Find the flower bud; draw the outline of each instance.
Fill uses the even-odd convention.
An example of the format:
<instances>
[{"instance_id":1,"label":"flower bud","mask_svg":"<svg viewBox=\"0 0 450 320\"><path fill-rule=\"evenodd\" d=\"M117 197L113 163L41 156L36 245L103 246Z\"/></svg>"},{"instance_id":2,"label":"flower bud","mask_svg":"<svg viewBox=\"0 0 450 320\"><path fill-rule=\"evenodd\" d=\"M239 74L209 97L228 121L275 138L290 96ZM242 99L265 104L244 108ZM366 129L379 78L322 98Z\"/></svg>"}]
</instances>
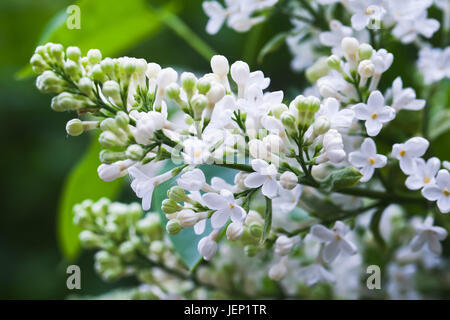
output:
<instances>
[{"instance_id":1,"label":"flower bud","mask_svg":"<svg viewBox=\"0 0 450 320\"><path fill-rule=\"evenodd\" d=\"M237 61L231 65L231 76L234 81L239 85L245 84L249 78L250 72L250 70L248 64L242 61Z\"/></svg>"},{"instance_id":2,"label":"flower bud","mask_svg":"<svg viewBox=\"0 0 450 320\"><path fill-rule=\"evenodd\" d=\"M73 119L67 122L66 129L67 134L71 135L72 136L78 136L82 134L84 132L83 125L82 121L80 119L76 118L77 119Z\"/></svg>"},{"instance_id":3,"label":"flower bud","mask_svg":"<svg viewBox=\"0 0 450 320\"><path fill-rule=\"evenodd\" d=\"M158 75L161 70L161 68L159 64L155 63L148 63L147 68L146 74L149 79L156 79Z\"/></svg>"},{"instance_id":4,"label":"flower bud","mask_svg":"<svg viewBox=\"0 0 450 320\"><path fill-rule=\"evenodd\" d=\"M272 266L269 270L268 274L269 278L275 281L279 281L283 279L286 276L287 272L287 268L284 262L285 261L280 261L280 262Z\"/></svg>"},{"instance_id":5,"label":"flower bud","mask_svg":"<svg viewBox=\"0 0 450 320\"><path fill-rule=\"evenodd\" d=\"M175 100L179 100L180 98L180 88L177 83L171 83L166 89L166 93L168 98Z\"/></svg>"},{"instance_id":6,"label":"flower bud","mask_svg":"<svg viewBox=\"0 0 450 320\"><path fill-rule=\"evenodd\" d=\"M51 70L47 70L37 77L36 82L36 87L43 93L59 93L64 90L66 83L67 82L60 78Z\"/></svg>"},{"instance_id":7,"label":"flower bud","mask_svg":"<svg viewBox=\"0 0 450 320\"><path fill-rule=\"evenodd\" d=\"M57 62L62 63L64 58L64 49L62 45L60 44L52 44L50 47L50 53L51 55Z\"/></svg>"},{"instance_id":8,"label":"flower bud","mask_svg":"<svg viewBox=\"0 0 450 320\"><path fill-rule=\"evenodd\" d=\"M214 84L206 94L206 96L209 101L209 103L214 104L221 100L224 97L225 93L225 89L222 85L218 84Z\"/></svg>"},{"instance_id":9,"label":"flower bud","mask_svg":"<svg viewBox=\"0 0 450 320\"><path fill-rule=\"evenodd\" d=\"M143 158L144 154L144 150L143 149L140 145L136 144L132 144L134 145L131 145L127 148L126 153L127 158L131 159L132 160L139 161Z\"/></svg>"},{"instance_id":10,"label":"flower bud","mask_svg":"<svg viewBox=\"0 0 450 320\"><path fill-rule=\"evenodd\" d=\"M191 102L194 112L194 120L200 120L203 110L207 107L208 103L208 100L205 95L201 94L197 94L192 98Z\"/></svg>"},{"instance_id":11,"label":"flower bud","mask_svg":"<svg viewBox=\"0 0 450 320\"><path fill-rule=\"evenodd\" d=\"M70 78L75 79L79 79L79 78L81 74L81 70L78 64L75 62L71 60L67 60L64 64L64 72L68 74Z\"/></svg>"},{"instance_id":12,"label":"flower bud","mask_svg":"<svg viewBox=\"0 0 450 320\"><path fill-rule=\"evenodd\" d=\"M364 60L359 63L358 70L359 75L364 79L366 79L372 76L374 72L375 68L373 62L370 60Z\"/></svg>"},{"instance_id":13,"label":"flower bud","mask_svg":"<svg viewBox=\"0 0 450 320\"><path fill-rule=\"evenodd\" d=\"M237 222L233 222L228 225L226 232L227 239L230 241L235 241L239 239L242 235L244 230L242 223Z\"/></svg>"},{"instance_id":14,"label":"flower bud","mask_svg":"<svg viewBox=\"0 0 450 320\"><path fill-rule=\"evenodd\" d=\"M111 164L117 161L123 160L126 159L126 155L125 152L116 152L109 150L102 150L99 155L100 159L101 162L107 164Z\"/></svg>"},{"instance_id":15,"label":"flower bud","mask_svg":"<svg viewBox=\"0 0 450 320\"><path fill-rule=\"evenodd\" d=\"M109 81L104 82L102 86L102 91L105 96L108 97L112 98L113 100L116 104L120 103L120 106L122 103L120 94L121 88L120 90L120 86L116 81L112 80L107 80Z\"/></svg>"},{"instance_id":16,"label":"flower bud","mask_svg":"<svg viewBox=\"0 0 450 320\"><path fill-rule=\"evenodd\" d=\"M248 175L249 174L242 171L241 171L237 173L234 178L234 184L241 190L245 190L246 188L244 181Z\"/></svg>"},{"instance_id":17,"label":"flower bud","mask_svg":"<svg viewBox=\"0 0 450 320\"><path fill-rule=\"evenodd\" d=\"M161 220L157 214L147 214L144 218L139 220L136 225L136 229L139 233L144 234L145 234L152 237L153 235L158 236L161 230Z\"/></svg>"},{"instance_id":18,"label":"flower bud","mask_svg":"<svg viewBox=\"0 0 450 320\"><path fill-rule=\"evenodd\" d=\"M168 191L168 198L176 202L181 202L185 201L186 197L186 194L184 189L178 186L172 186Z\"/></svg>"},{"instance_id":19,"label":"flower bud","mask_svg":"<svg viewBox=\"0 0 450 320\"><path fill-rule=\"evenodd\" d=\"M30 63L32 66L34 72L38 74L40 74L46 70L50 69L49 68L49 67L40 54L33 54L32 58L30 59Z\"/></svg>"},{"instance_id":20,"label":"flower bud","mask_svg":"<svg viewBox=\"0 0 450 320\"><path fill-rule=\"evenodd\" d=\"M371 58L373 51L373 49L371 45L366 43L364 43L360 45L358 49L358 56L360 60L367 60Z\"/></svg>"},{"instance_id":21,"label":"flower bud","mask_svg":"<svg viewBox=\"0 0 450 320\"><path fill-rule=\"evenodd\" d=\"M121 147L125 147L127 143L123 141L116 136L113 132L109 131L105 131L100 134L99 138L99 142L103 147L108 148Z\"/></svg>"},{"instance_id":22,"label":"flower bud","mask_svg":"<svg viewBox=\"0 0 450 320\"><path fill-rule=\"evenodd\" d=\"M320 135L324 134L330 129L331 125L331 124L328 118L324 116L321 116L316 119L315 120L313 126L313 132L316 137Z\"/></svg>"},{"instance_id":23,"label":"flower bud","mask_svg":"<svg viewBox=\"0 0 450 320\"><path fill-rule=\"evenodd\" d=\"M177 72L174 69L170 68L166 68L159 71L157 78L157 81L158 89L165 89L172 83L176 82L178 76Z\"/></svg>"},{"instance_id":24,"label":"flower bud","mask_svg":"<svg viewBox=\"0 0 450 320\"><path fill-rule=\"evenodd\" d=\"M298 179L296 175L293 172L287 171L280 176L280 182L281 186L285 189L291 190L295 188L296 187L298 183Z\"/></svg>"},{"instance_id":25,"label":"flower bud","mask_svg":"<svg viewBox=\"0 0 450 320\"><path fill-rule=\"evenodd\" d=\"M357 39L352 37L346 37L342 39L341 44L342 49L344 52L345 57L349 60L356 61L356 55L358 51L359 47L359 43Z\"/></svg>"},{"instance_id":26,"label":"flower bud","mask_svg":"<svg viewBox=\"0 0 450 320\"><path fill-rule=\"evenodd\" d=\"M296 237L292 237L290 238L284 235L280 235L277 239L275 243L275 254L282 256L288 255L291 250L295 244L297 239Z\"/></svg>"},{"instance_id":27,"label":"flower bud","mask_svg":"<svg viewBox=\"0 0 450 320\"><path fill-rule=\"evenodd\" d=\"M94 65L90 71L90 74L93 80L100 82L108 81L107 80L107 78L100 65Z\"/></svg>"},{"instance_id":28,"label":"flower bud","mask_svg":"<svg viewBox=\"0 0 450 320\"><path fill-rule=\"evenodd\" d=\"M77 63L81 56L81 52L79 48L74 46L69 46L71 47L67 47L66 52L66 54L67 58Z\"/></svg>"},{"instance_id":29,"label":"flower bud","mask_svg":"<svg viewBox=\"0 0 450 320\"><path fill-rule=\"evenodd\" d=\"M101 52L97 49L90 49L87 54L87 56L89 64L94 65L100 63L100 62L102 58Z\"/></svg>"},{"instance_id":30,"label":"flower bud","mask_svg":"<svg viewBox=\"0 0 450 320\"><path fill-rule=\"evenodd\" d=\"M112 118L107 118L100 123L100 127L102 131L108 131L115 132L119 129L116 121Z\"/></svg>"},{"instance_id":31,"label":"flower bud","mask_svg":"<svg viewBox=\"0 0 450 320\"><path fill-rule=\"evenodd\" d=\"M63 92L58 95L54 97L53 98L51 102L51 107L54 111L61 112L59 111L76 110L81 110L88 107L88 104L84 97L77 95L71 94L67 92Z\"/></svg>"},{"instance_id":32,"label":"flower bud","mask_svg":"<svg viewBox=\"0 0 450 320\"><path fill-rule=\"evenodd\" d=\"M312 82L310 83L315 83L318 79L327 75L329 71L328 65L327 58L323 57L323 58L318 59L313 65L306 70L305 75L308 81Z\"/></svg>"},{"instance_id":33,"label":"flower bud","mask_svg":"<svg viewBox=\"0 0 450 320\"><path fill-rule=\"evenodd\" d=\"M258 223L252 223L249 227L249 232L251 236L257 239L261 238L261 237L263 234L263 226Z\"/></svg>"},{"instance_id":34,"label":"flower bud","mask_svg":"<svg viewBox=\"0 0 450 320\"><path fill-rule=\"evenodd\" d=\"M165 251L165 247L166 247L163 242L164 241L160 241L156 240L157 241L152 241L150 245L150 253L154 254L155 255L160 255Z\"/></svg>"},{"instance_id":35,"label":"flower bud","mask_svg":"<svg viewBox=\"0 0 450 320\"><path fill-rule=\"evenodd\" d=\"M198 221L198 217L197 213L190 209L185 209L180 211L177 215L177 220L179 221L182 228L189 228L194 226Z\"/></svg>"},{"instance_id":36,"label":"flower bud","mask_svg":"<svg viewBox=\"0 0 450 320\"><path fill-rule=\"evenodd\" d=\"M83 246L87 248L92 248L101 246L103 242L103 239L98 235L88 230L84 230L79 234L79 238Z\"/></svg>"},{"instance_id":37,"label":"flower bud","mask_svg":"<svg viewBox=\"0 0 450 320\"><path fill-rule=\"evenodd\" d=\"M189 97L193 95L196 85L197 79L193 73L187 72L183 72L181 76L181 84L183 89Z\"/></svg>"},{"instance_id":38,"label":"flower bud","mask_svg":"<svg viewBox=\"0 0 450 320\"><path fill-rule=\"evenodd\" d=\"M331 69L340 70L341 68L341 58L335 55L331 55L327 60L328 67Z\"/></svg>"},{"instance_id":39,"label":"flower bud","mask_svg":"<svg viewBox=\"0 0 450 320\"><path fill-rule=\"evenodd\" d=\"M115 67L115 62L113 59L109 58L106 58L100 62L100 66L102 71L106 74L107 74L111 75L114 71Z\"/></svg>"},{"instance_id":40,"label":"flower bud","mask_svg":"<svg viewBox=\"0 0 450 320\"><path fill-rule=\"evenodd\" d=\"M296 121L296 117L290 111L286 111L282 113L281 117L281 121L287 130L291 135L295 135L297 132Z\"/></svg>"},{"instance_id":41,"label":"flower bud","mask_svg":"<svg viewBox=\"0 0 450 320\"><path fill-rule=\"evenodd\" d=\"M283 112L288 111L288 107L284 104L279 104L279 105L272 107L270 110L275 118L280 119Z\"/></svg>"},{"instance_id":42,"label":"flower bud","mask_svg":"<svg viewBox=\"0 0 450 320\"><path fill-rule=\"evenodd\" d=\"M182 229L180 224L177 220L173 219L175 220L169 220L166 225L166 230L170 235L174 235L178 234L181 230Z\"/></svg>"},{"instance_id":43,"label":"flower bud","mask_svg":"<svg viewBox=\"0 0 450 320\"><path fill-rule=\"evenodd\" d=\"M220 77L224 77L228 74L229 70L229 64L227 58L221 55L216 55L212 57L211 62L211 68L214 74L218 75Z\"/></svg>"},{"instance_id":44,"label":"flower bud","mask_svg":"<svg viewBox=\"0 0 450 320\"><path fill-rule=\"evenodd\" d=\"M116 115L115 120L116 124L121 128L123 129L127 129L130 120L128 115L124 112L123 111L119 111Z\"/></svg>"},{"instance_id":45,"label":"flower bud","mask_svg":"<svg viewBox=\"0 0 450 320\"><path fill-rule=\"evenodd\" d=\"M199 252L207 262L209 260L213 257L217 250L217 243L211 238L211 234L201 239L198 244L198 250Z\"/></svg>"},{"instance_id":46,"label":"flower bud","mask_svg":"<svg viewBox=\"0 0 450 320\"><path fill-rule=\"evenodd\" d=\"M196 84L197 89L200 94L204 95L209 91L211 87L211 83L210 80L204 77L198 80Z\"/></svg>"},{"instance_id":47,"label":"flower bud","mask_svg":"<svg viewBox=\"0 0 450 320\"><path fill-rule=\"evenodd\" d=\"M131 241L126 241L122 243L121 243L118 250L120 255L126 258L130 258L133 256L135 249L135 244Z\"/></svg>"},{"instance_id":48,"label":"flower bud","mask_svg":"<svg viewBox=\"0 0 450 320\"><path fill-rule=\"evenodd\" d=\"M161 208L164 213L169 214L175 213L183 209L177 202L171 199L166 199L162 201L162 206Z\"/></svg>"},{"instance_id":49,"label":"flower bud","mask_svg":"<svg viewBox=\"0 0 450 320\"><path fill-rule=\"evenodd\" d=\"M92 97L93 83L88 77L82 77L78 82L78 87L81 93L82 93L90 97Z\"/></svg>"},{"instance_id":50,"label":"flower bud","mask_svg":"<svg viewBox=\"0 0 450 320\"><path fill-rule=\"evenodd\" d=\"M258 248L254 245L249 244L244 247L244 251L247 256L250 257L255 257L258 252Z\"/></svg>"}]
</instances>

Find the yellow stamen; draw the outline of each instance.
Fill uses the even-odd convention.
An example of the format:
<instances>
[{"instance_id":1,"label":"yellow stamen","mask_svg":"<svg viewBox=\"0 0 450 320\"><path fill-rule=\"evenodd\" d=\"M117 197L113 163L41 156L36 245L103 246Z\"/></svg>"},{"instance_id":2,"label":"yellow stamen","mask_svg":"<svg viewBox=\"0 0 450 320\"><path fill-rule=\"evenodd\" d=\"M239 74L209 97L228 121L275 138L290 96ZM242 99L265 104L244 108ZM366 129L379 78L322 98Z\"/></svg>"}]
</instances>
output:
<instances>
[{"instance_id":1,"label":"yellow stamen","mask_svg":"<svg viewBox=\"0 0 450 320\"><path fill-rule=\"evenodd\" d=\"M430 182L430 178L429 177L425 177L424 179L424 183L426 183L426 184Z\"/></svg>"},{"instance_id":2,"label":"yellow stamen","mask_svg":"<svg viewBox=\"0 0 450 320\"><path fill-rule=\"evenodd\" d=\"M443 194L446 196L450 196L450 192L446 187L443 191Z\"/></svg>"},{"instance_id":3,"label":"yellow stamen","mask_svg":"<svg viewBox=\"0 0 450 320\"><path fill-rule=\"evenodd\" d=\"M366 15L371 15L374 11L374 10L367 8L365 12Z\"/></svg>"},{"instance_id":4,"label":"yellow stamen","mask_svg":"<svg viewBox=\"0 0 450 320\"><path fill-rule=\"evenodd\" d=\"M375 159L373 158L369 158L369 161L371 165L374 165L375 163Z\"/></svg>"},{"instance_id":5,"label":"yellow stamen","mask_svg":"<svg viewBox=\"0 0 450 320\"><path fill-rule=\"evenodd\" d=\"M236 207L234 205L230 203L229 206L230 209L234 209Z\"/></svg>"},{"instance_id":6,"label":"yellow stamen","mask_svg":"<svg viewBox=\"0 0 450 320\"><path fill-rule=\"evenodd\" d=\"M406 153L406 151L405 150L401 150L399 153L401 157L402 156L403 157Z\"/></svg>"},{"instance_id":7,"label":"yellow stamen","mask_svg":"<svg viewBox=\"0 0 450 320\"><path fill-rule=\"evenodd\" d=\"M194 153L194 157L197 158L201 156L202 152L201 150L196 150Z\"/></svg>"},{"instance_id":8,"label":"yellow stamen","mask_svg":"<svg viewBox=\"0 0 450 320\"><path fill-rule=\"evenodd\" d=\"M379 116L375 113L373 114L372 114L371 118L374 119L375 119Z\"/></svg>"}]
</instances>

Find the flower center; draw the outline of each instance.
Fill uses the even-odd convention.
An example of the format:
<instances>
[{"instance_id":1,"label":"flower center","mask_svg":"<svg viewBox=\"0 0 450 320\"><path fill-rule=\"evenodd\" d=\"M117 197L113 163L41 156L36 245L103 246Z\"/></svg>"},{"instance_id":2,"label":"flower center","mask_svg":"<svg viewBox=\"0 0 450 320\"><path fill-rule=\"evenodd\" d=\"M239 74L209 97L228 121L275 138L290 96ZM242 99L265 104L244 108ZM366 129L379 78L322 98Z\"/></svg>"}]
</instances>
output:
<instances>
[{"instance_id":1,"label":"flower center","mask_svg":"<svg viewBox=\"0 0 450 320\"><path fill-rule=\"evenodd\" d=\"M371 157L370 159L369 157L369 163L372 165L376 164L375 163L375 159Z\"/></svg>"},{"instance_id":2,"label":"flower center","mask_svg":"<svg viewBox=\"0 0 450 320\"><path fill-rule=\"evenodd\" d=\"M373 9L368 8L365 10L365 14L367 15L371 15L374 11Z\"/></svg>"},{"instance_id":3,"label":"flower center","mask_svg":"<svg viewBox=\"0 0 450 320\"><path fill-rule=\"evenodd\" d=\"M198 149L198 151L197 149L194 153L194 157L196 158L199 158L201 156L202 152L202 151Z\"/></svg>"},{"instance_id":4,"label":"flower center","mask_svg":"<svg viewBox=\"0 0 450 320\"><path fill-rule=\"evenodd\" d=\"M229 207L230 209L234 209L235 208L234 204L230 203L229 202Z\"/></svg>"},{"instance_id":5,"label":"flower center","mask_svg":"<svg viewBox=\"0 0 450 320\"><path fill-rule=\"evenodd\" d=\"M406 153L406 151L405 150L401 150L399 153L401 157L402 156L403 157Z\"/></svg>"},{"instance_id":6,"label":"flower center","mask_svg":"<svg viewBox=\"0 0 450 320\"><path fill-rule=\"evenodd\" d=\"M450 191L446 188L443 190L443 194L448 197L449 195L450 197Z\"/></svg>"},{"instance_id":7,"label":"flower center","mask_svg":"<svg viewBox=\"0 0 450 320\"><path fill-rule=\"evenodd\" d=\"M378 115L379 114L375 113L371 115L371 118L375 120L378 116Z\"/></svg>"},{"instance_id":8,"label":"flower center","mask_svg":"<svg viewBox=\"0 0 450 320\"><path fill-rule=\"evenodd\" d=\"M429 177L425 177L424 179L424 183L426 183L426 184L430 182L430 178Z\"/></svg>"}]
</instances>

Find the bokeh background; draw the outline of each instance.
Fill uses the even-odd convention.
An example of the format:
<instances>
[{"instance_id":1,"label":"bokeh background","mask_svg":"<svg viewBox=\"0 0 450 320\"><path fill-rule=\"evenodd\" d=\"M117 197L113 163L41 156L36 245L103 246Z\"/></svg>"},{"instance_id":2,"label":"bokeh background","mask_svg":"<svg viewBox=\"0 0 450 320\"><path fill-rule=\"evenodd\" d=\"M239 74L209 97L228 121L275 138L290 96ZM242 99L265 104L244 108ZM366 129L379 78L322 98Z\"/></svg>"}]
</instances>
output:
<instances>
[{"instance_id":1,"label":"bokeh background","mask_svg":"<svg viewBox=\"0 0 450 320\"><path fill-rule=\"evenodd\" d=\"M105 283L94 273L92 252L83 252L74 259L69 260L62 254L58 232L58 213L66 179L89 148L90 136L70 137L65 133L65 124L74 114L53 112L50 107L51 97L41 94L34 86L35 77L24 69L35 49L58 25L60 38L65 45L82 43L110 53L111 57L126 55L142 58L167 66L203 73L209 71L209 63L201 53L190 45L190 41L160 19L165 12L177 17L200 39L215 52L225 55L232 61L244 59L253 69L262 67L257 62L257 55L266 42L279 31L289 29L289 22L283 17L272 16L269 24L263 24L242 35L224 27L217 36L210 36L204 31L207 19L201 7L201 0L177 1L103 0L82 1L48 0L1 0L0 6L0 134L3 143L0 161L1 173L0 230L0 299L61 299L71 295L97 295L119 286L127 285L129 280L111 284ZM284 45L275 53L265 57L263 72L272 78L271 89L301 88L305 83L303 75L290 72L289 64L292 58ZM76 3L81 6L81 30L68 30L61 18L69 5ZM74 263L81 267L82 289L76 292L66 289L66 266ZM129 23L133 5L143 5L150 10L149 18L136 19L134 23ZM119 200L130 201L136 200L127 188L122 188L118 196ZM94 28L91 22L96 16L102 28ZM115 38L118 42L111 48Z\"/></svg>"}]
</instances>

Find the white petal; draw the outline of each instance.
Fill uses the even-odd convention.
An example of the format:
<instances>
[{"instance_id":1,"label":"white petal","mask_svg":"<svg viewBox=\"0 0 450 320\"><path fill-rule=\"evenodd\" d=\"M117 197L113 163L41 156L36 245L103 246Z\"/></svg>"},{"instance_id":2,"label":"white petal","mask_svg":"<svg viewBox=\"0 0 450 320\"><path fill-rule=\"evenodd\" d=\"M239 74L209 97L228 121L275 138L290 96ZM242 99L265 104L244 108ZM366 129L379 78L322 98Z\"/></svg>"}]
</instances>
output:
<instances>
[{"instance_id":1,"label":"white petal","mask_svg":"<svg viewBox=\"0 0 450 320\"><path fill-rule=\"evenodd\" d=\"M381 107L385 105L384 102L385 100L383 96L379 90L372 92L369 97L367 103L368 106L372 109L372 108Z\"/></svg>"},{"instance_id":2,"label":"white petal","mask_svg":"<svg viewBox=\"0 0 450 320\"><path fill-rule=\"evenodd\" d=\"M410 139L405 143L405 147L409 156L412 157L419 157L423 156L427 149L429 145L429 141L421 137L415 137Z\"/></svg>"},{"instance_id":3,"label":"white petal","mask_svg":"<svg viewBox=\"0 0 450 320\"><path fill-rule=\"evenodd\" d=\"M231 220L234 222L241 222L245 219L246 215L246 214L245 210L241 207L239 206L235 206L231 211Z\"/></svg>"},{"instance_id":4,"label":"white petal","mask_svg":"<svg viewBox=\"0 0 450 320\"><path fill-rule=\"evenodd\" d=\"M415 161L414 160L410 158L405 156L406 157L400 158L400 167L402 171L406 174L412 174L414 171L416 167L415 165Z\"/></svg>"},{"instance_id":5,"label":"white petal","mask_svg":"<svg viewBox=\"0 0 450 320\"><path fill-rule=\"evenodd\" d=\"M431 201L435 201L441 198L443 195L442 191L437 185L433 184L434 185L429 185L425 186L422 190L422 194L426 199Z\"/></svg>"},{"instance_id":6,"label":"white petal","mask_svg":"<svg viewBox=\"0 0 450 320\"><path fill-rule=\"evenodd\" d=\"M362 153L366 155L366 158L372 156L376 154L376 146L374 140L370 138L366 138L361 145L361 149Z\"/></svg>"},{"instance_id":7,"label":"white petal","mask_svg":"<svg viewBox=\"0 0 450 320\"><path fill-rule=\"evenodd\" d=\"M349 154L349 161L353 166L360 167L367 165L368 161L368 159L366 155L359 151L354 151Z\"/></svg>"},{"instance_id":8,"label":"white petal","mask_svg":"<svg viewBox=\"0 0 450 320\"><path fill-rule=\"evenodd\" d=\"M244 183L246 187L251 188L255 188L259 187L264 184L264 183L268 178L265 176L257 172L252 172L254 173L251 173L245 178Z\"/></svg>"},{"instance_id":9,"label":"white petal","mask_svg":"<svg viewBox=\"0 0 450 320\"><path fill-rule=\"evenodd\" d=\"M228 204L227 203L226 199L220 195L216 193L207 193L203 195L203 200L208 208L216 210L224 208L226 208Z\"/></svg>"},{"instance_id":10,"label":"white petal","mask_svg":"<svg viewBox=\"0 0 450 320\"><path fill-rule=\"evenodd\" d=\"M426 235L424 233L420 233L420 234L415 236L411 242L410 244L411 248L413 251L417 251L421 249L425 243L426 239Z\"/></svg>"},{"instance_id":11,"label":"white petal","mask_svg":"<svg viewBox=\"0 0 450 320\"><path fill-rule=\"evenodd\" d=\"M340 251L339 241L333 241L325 245L322 254L322 256L325 262L330 263L335 260L335 259L338 255Z\"/></svg>"},{"instance_id":12,"label":"white petal","mask_svg":"<svg viewBox=\"0 0 450 320\"><path fill-rule=\"evenodd\" d=\"M199 235L203 233L205 231L206 223L206 219L204 219L198 222L194 225L194 230L195 234Z\"/></svg>"},{"instance_id":13,"label":"white petal","mask_svg":"<svg viewBox=\"0 0 450 320\"><path fill-rule=\"evenodd\" d=\"M427 240L428 247L430 250L431 251L437 255L441 255L442 251L442 247L440 242L437 237L431 234L428 234L428 242Z\"/></svg>"},{"instance_id":14,"label":"white petal","mask_svg":"<svg viewBox=\"0 0 450 320\"><path fill-rule=\"evenodd\" d=\"M262 193L267 197L272 199L276 197L278 189L278 185L276 181L272 179L266 179L262 187Z\"/></svg>"},{"instance_id":15,"label":"white petal","mask_svg":"<svg viewBox=\"0 0 450 320\"><path fill-rule=\"evenodd\" d=\"M251 165L254 171L259 172L260 172L268 167L269 165L266 161L259 159L254 159L251 161Z\"/></svg>"},{"instance_id":16,"label":"white petal","mask_svg":"<svg viewBox=\"0 0 450 320\"><path fill-rule=\"evenodd\" d=\"M321 241L326 242L334 241L335 239L335 235L333 232L322 225L318 224L311 227L310 232L311 230L311 235L315 237L317 239Z\"/></svg>"},{"instance_id":17,"label":"white petal","mask_svg":"<svg viewBox=\"0 0 450 320\"><path fill-rule=\"evenodd\" d=\"M211 224L214 229L220 228L225 225L229 217L230 210L225 209L221 209L217 211L213 213L213 214L211 217Z\"/></svg>"},{"instance_id":18,"label":"white petal","mask_svg":"<svg viewBox=\"0 0 450 320\"><path fill-rule=\"evenodd\" d=\"M405 182L406 187L411 190L418 190L424 186L424 181L421 177L414 175L412 175L408 177Z\"/></svg>"},{"instance_id":19,"label":"white petal","mask_svg":"<svg viewBox=\"0 0 450 320\"><path fill-rule=\"evenodd\" d=\"M442 196L438 199L437 204L439 209L442 213L446 213L450 212L450 196L445 196L443 193Z\"/></svg>"},{"instance_id":20,"label":"white petal","mask_svg":"<svg viewBox=\"0 0 450 320\"><path fill-rule=\"evenodd\" d=\"M340 247L344 253L348 255L352 255L356 254L357 250L357 247L351 242L344 239L343 239L339 241L340 243Z\"/></svg>"},{"instance_id":21,"label":"white petal","mask_svg":"<svg viewBox=\"0 0 450 320\"><path fill-rule=\"evenodd\" d=\"M376 120L369 118L370 119L366 120L365 125L367 133L370 136L376 136L381 130L383 125L382 124L382 123Z\"/></svg>"}]
</instances>

